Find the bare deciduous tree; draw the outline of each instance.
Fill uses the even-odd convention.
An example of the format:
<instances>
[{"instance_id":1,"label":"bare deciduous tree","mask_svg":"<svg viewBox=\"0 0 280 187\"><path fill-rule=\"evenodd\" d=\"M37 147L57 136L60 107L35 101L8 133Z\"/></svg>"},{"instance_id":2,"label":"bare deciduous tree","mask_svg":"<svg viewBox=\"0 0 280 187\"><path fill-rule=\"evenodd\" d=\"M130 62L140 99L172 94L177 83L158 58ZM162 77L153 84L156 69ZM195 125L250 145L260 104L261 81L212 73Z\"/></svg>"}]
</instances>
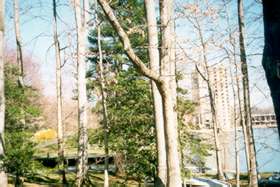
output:
<instances>
[{"instance_id":1,"label":"bare deciduous tree","mask_svg":"<svg viewBox=\"0 0 280 187\"><path fill-rule=\"evenodd\" d=\"M4 154L4 138L5 118L5 102L4 83L4 29L5 21L4 16L5 0L0 0L0 156L3 156ZM7 175L0 164L0 186L6 187L8 185L7 176Z\"/></svg>"},{"instance_id":2,"label":"bare deciduous tree","mask_svg":"<svg viewBox=\"0 0 280 187\"><path fill-rule=\"evenodd\" d=\"M211 119L213 131L214 138L215 152L216 160L217 174L219 179L224 180L225 178L223 169L222 156L222 148L220 143L219 134L219 129L221 127L217 118L217 110L215 96L215 92L213 89L214 82L211 80L210 64L208 57L208 47L213 37L205 38L206 34L204 32L205 28L203 28L205 22L208 18L214 19L211 12L211 8L206 2L205 9L207 10L203 10L197 3L192 4L188 4L184 9L191 12L187 15L184 13L186 17L191 24L198 38L199 53L202 57L202 61L195 60L195 66L198 73L205 83L207 88L209 100L211 115ZM206 14L209 17L205 17ZM202 67L202 69L199 68Z\"/></svg>"},{"instance_id":3,"label":"bare deciduous tree","mask_svg":"<svg viewBox=\"0 0 280 187\"><path fill-rule=\"evenodd\" d=\"M180 186L182 185L180 169L180 161L178 139L178 127L176 107L177 99L177 91L176 93L177 86L176 82L175 57L175 44L176 46L175 37L174 12L174 1L170 0L160 0L160 11L161 43L160 47L161 51L160 62L161 67L160 72L163 82L162 86L159 89L162 97L163 103L164 124L165 130L165 136L166 144L168 176L167 185L170 186Z\"/></svg>"},{"instance_id":4,"label":"bare deciduous tree","mask_svg":"<svg viewBox=\"0 0 280 187\"><path fill-rule=\"evenodd\" d=\"M19 71L18 81L19 85L23 87L24 85L24 66L23 57L22 46L22 42L20 28L20 14L19 4L18 0L14 0L13 2L14 12L14 24L16 40L16 45L17 51L16 53L17 63Z\"/></svg>"},{"instance_id":5,"label":"bare deciduous tree","mask_svg":"<svg viewBox=\"0 0 280 187\"><path fill-rule=\"evenodd\" d=\"M103 55L101 41L101 22L99 22L98 17L97 10L98 12L97 5L97 1L95 4L95 9L96 13L95 16L96 20L97 38L98 51L99 59L98 63L99 71L99 81L101 93L102 100L103 120L104 140L105 161L104 172L104 187L109 187L109 178L108 174L109 164L109 146L108 148L109 139L108 141L109 129L107 103L106 83L104 75L103 60Z\"/></svg>"},{"instance_id":6,"label":"bare deciduous tree","mask_svg":"<svg viewBox=\"0 0 280 187\"><path fill-rule=\"evenodd\" d=\"M246 56L245 43L244 34L245 30L244 15L243 4L243 0L238 0L238 14L239 36L240 54L241 66L242 74L243 94L244 116L244 122L246 127L246 131L249 144L249 150L248 148L249 154L249 159L250 163L249 170L249 185L253 187L257 187L258 185L257 162L256 157L255 144L253 134L253 132L251 114L250 98L249 87L248 68Z\"/></svg>"},{"instance_id":7,"label":"bare deciduous tree","mask_svg":"<svg viewBox=\"0 0 280 187\"><path fill-rule=\"evenodd\" d=\"M214 93L212 88L212 84L209 77L209 71L207 59L205 54L204 61L204 68L206 71L206 76L200 71L197 65L196 64L196 69L204 81L206 82L209 96L210 106L212 118L213 131L214 137L215 151L216 155L217 173L219 179L223 180L225 179L223 170L222 165L221 151L222 151L219 138L218 129L218 124L216 111L216 107Z\"/></svg>"},{"instance_id":8,"label":"bare deciduous tree","mask_svg":"<svg viewBox=\"0 0 280 187\"><path fill-rule=\"evenodd\" d=\"M233 65L233 69L234 73L233 73L231 68L230 70L231 82L232 86L234 105L234 120L235 144L236 167L236 186L240 186L240 167L239 156L240 152L239 147L239 141L238 132L237 130L238 124L242 127L243 137L244 141L245 153L247 168L248 174L249 172L250 164L248 151L249 149L249 144L247 136L245 123L244 123L242 106L241 99L241 93L239 77L239 67L238 69L236 50L237 46L236 42L235 35L230 26L230 16L228 12L226 0L223 0L226 15L228 38L231 49L232 50L227 50L226 47L224 49L226 53L229 60L230 65Z\"/></svg>"},{"instance_id":9,"label":"bare deciduous tree","mask_svg":"<svg viewBox=\"0 0 280 187\"><path fill-rule=\"evenodd\" d=\"M158 89L155 82L152 80L152 89L154 109L155 119L156 131L157 153L157 158L158 162L157 167L157 174L158 178L156 181L156 186L166 186L167 178L167 172L166 151L165 144L164 129L164 125L162 105L162 99ZM160 68L160 62L158 46L158 35L157 24L156 19L155 4L154 0L145 0L146 14L147 23L148 27L149 50L149 55L150 65L151 69L159 74Z\"/></svg>"},{"instance_id":10,"label":"bare deciduous tree","mask_svg":"<svg viewBox=\"0 0 280 187\"><path fill-rule=\"evenodd\" d=\"M87 117L87 105L86 82L86 50L87 28L88 15L89 7L88 0L81 1L79 0L74 0L75 18L76 22L77 42L77 53L78 89L78 148L78 160L77 169L76 182L76 186L80 186L84 183L88 168L87 164L88 160L88 143L87 122L88 124Z\"/></svg>"},{"instance_id":11,"label":"bare deciduous tree","mask_svg":"<svg viewBox=\"0 0 280 187\"><path fill-rule=\"evenodd\" d=\"M63 184L66 184L65 164L64 151L64 130L62 116L62 102L61 73L61 61L60 48L60 44L58 36L57 25L57 9L56 0L53 0L53 34L55 50L56 68L56 87L57 107L57 135L58 147L59 167L60 169L62 174L62 178Z\"/></svg>"},{"instance_id":12,"label":"bare deciduous tree","mask_svg":"<svg viewBox=\"0 0 280 187\"><path fill-rule=\"evenodd\" d=\"M238 127L238 119L240 120L239 118L237 108L238 110L238 104L236 95L235 82L234 75L232 71L232 69L230 69L231 84L233 93L233 113L234 131L235 153L235 162L236 180L236 187L240 187L240 166L239 155L240 151L239 148L239 144ZM231 65L231 59L229 55L229 61ZM239 84L238 81L237 84ZM236 77L236 74L235 75Z\"/></svg>"},{"instance_id":13,"label":"bare deciduous tree","mask_svg":"<svg viewBox=\"0 0 280 187\"><path fill-rule=\"evenodd\" d=\"M174 100L174 86L171 82L170 77L172 76L175 80L175 69L171 68L175 62L172 53L174 53L174 41L173 37L175 37L173 31L174 27L173 18L173 0L164 0L160 1L160 10L162 31L162 40L161 49L163 49L162 53L161 64L161 74L157 73L146 66L142 61L135 53L132 47L129 39L127 34L121 26L119 22L113 12L110 6L106 0L98 0L98 1L110 22L122 41L125 51L127 55L132 62L139 70L143 75L149 78L155 82L159 90L162 97L163 106L165 137L166 141L167 161L167 186L172 187L181 186L180 159L178 150L178 146L177 115L175 108L176 108ZM171 74L167 73L171 71Z\"/></svg>"}]
</instances>

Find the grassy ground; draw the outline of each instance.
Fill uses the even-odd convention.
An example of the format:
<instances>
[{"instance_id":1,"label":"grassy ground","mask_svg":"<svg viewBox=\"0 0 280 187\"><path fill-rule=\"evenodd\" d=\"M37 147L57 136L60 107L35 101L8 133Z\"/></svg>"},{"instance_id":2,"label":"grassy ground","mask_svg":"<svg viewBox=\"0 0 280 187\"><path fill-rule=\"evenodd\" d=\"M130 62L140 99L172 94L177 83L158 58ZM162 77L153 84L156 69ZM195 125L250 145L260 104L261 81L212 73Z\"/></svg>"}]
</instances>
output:
<instances>
[{"instance_id":1,"label":"grassy ground","mask_svg":"<svg viewBox=\"0 0 280 187\"><path fill-rule=\"evenodd\" d=\"M35 174L31 176L24 179L24 186L29 187L33 187L37 186L40 187L46 187L53 186L51 187L61 186L61 176L57 172L57 168L53 169L41 167L35 172ZM55 141L45 140L47 141L40 141L39 146L38 144L39 149L36 153L36 156L43 157L47 155L51 157L56 157L57 153L57 145ZM110 186L115 187L128 186L126 187L142 186L136 181L130 180L126 180L120 177L110 176ZM77 154L77 149L75 144L76 140L75 137L69 137L66 142L65 149L65 156L71 156ZM94 173L90 172L88 178L89 186L103 186L103 174ZM89 154L97 154L104 155L103 149L95 145L91 145L89 149ZM245 174L240 174L240 183L241 187L248 186L247 177ZM67 179L70 184L73 184L75 179L75 173L67 173ZM272 173L264 173L260 175L263 178L268 178ZM198 176L209 178L217 178L213 175L200 175ZM235 179L226 181L232 184L232 187L236 185ZM13 180L11 176L9 180L12 187ZM74 186L70 185L68 186Z\"/></svg>"},{"instance_id":2,"label":"grassy ground","mask_svg":"<svg viewBox=\"0 0 280 187\"><path fill-rule=\"evenodd\" d=\"M30 176L23 179L24 181L24 186L29 187L36 187L34 186L43 187L58 187L62 186L61 179L61 175L58 174L56 169L50 169L42 168L39 170L34 174ZM110 175L109 181L110 180L111 187L137 187L142 185L137 182L138 181L130 180L126 180L122 178ZM97 173L89 172L87 179L87 185L85 186L94 186L99 187L103 186L103 180L104 182L103 174L99 173ZM71 172L67 174L67 180L69 184L69 186L73 186L75 178L75 173ZM11 175L9 178L9 182L10 186L13 186L13 178Z\"/></svg>"},{"instance_id":3,"label":"grassy ground","mask_svg":"<svg viewBox=\"0 0 280 187\"><path fill-rule=\"evenodd\" d=\"M27 187L62 187L61 182L61 176L58 174L56 169L49 169L45 168L38 171L35 175L25 178L24 181L24 186ZM126 180L123 178L118 177L114 176L111 175L109 179L112 187L135 187L144 186L144 185L137 182L138 181L130 180ZM90 186L103 187L103 180L104 182L103 174L99 173L97 173L89 172L88 179L91 181L88 181L88 185L86 186ZM240 186L242 187L246 187L248 186L247 177L245 174L241 174L240 177ZM74 186L70 184L74 184L75 177L75 173L67 173L67 179L69 183L69 186ZM270 173L262 173L260 178L267 178L272 175ZM227 181L227 182L231 183L233 187L237 186L236 185L236 179L232 179ZM201 175L201 177L211 178L215 178L215 176L213 175ZM13 180L11 176L9 179L10 186L13 186Z\"/></svg>"}]
</instances>

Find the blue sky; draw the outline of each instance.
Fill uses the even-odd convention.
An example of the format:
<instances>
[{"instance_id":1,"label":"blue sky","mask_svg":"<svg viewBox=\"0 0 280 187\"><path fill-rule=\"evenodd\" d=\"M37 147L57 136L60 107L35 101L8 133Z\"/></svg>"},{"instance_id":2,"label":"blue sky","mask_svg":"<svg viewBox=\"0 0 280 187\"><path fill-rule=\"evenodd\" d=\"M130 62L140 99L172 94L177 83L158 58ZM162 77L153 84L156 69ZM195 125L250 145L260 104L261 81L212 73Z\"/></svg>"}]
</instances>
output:
<instances>
[{"instance_id":1,"label":"blue sky","mask_svg":"<svg viewBox=\"0 0 280 187\"><path fill-rule=\"evenodd\" d=\"M244 5L245 9L245 39L247 56L249 71L250 86L252 106L263 108L271 107L272 104L270 96L270 92L265 79L265 75L261 64L262 58L262 52L264 43L263 38L262 5L254 0L246 0ZM193 27L187 19L182 19L178 19L176 26L176 33L179 39L187 40L186 44L182 46L186 47L186 52L190 54L192 52L187 50L191 48L190 47L189 43L193 42L197 44L197 34L195 32ZM238 21L237 16L237 1L231 1L228 5L228 11L231 18L229 22L233 30L237 28ZM213 30L223 32L227 26L227 22L219 20L215 23L206 22L212 19L204 21L204 25L202 24L203 29ZM181 7L189 3L198 2L194 0L177 0L177 7ZM223 1L207 0L215 8L219 7ZM210 59L221 54L215 51L208 55L209 60ZM185 74L190 74L190 70L187 69L190 67L181 67ZM223 64L227 67L228 61L223 59ZM217 58L211 63L218 63L216 62L222 58ZM220 40L223 41L223 38L216 37L216 40ZM207 34L210 32L205 32L205 38L207 38ZM239 49L237 49L237 54L239 54ZM211 51L211 47L209 47L209 51ZM197 56L196 52L193 56ZM222 13L218 11L218 14ZM187 77L190 79L190 76Z\"/></svg>"},{"instance_id":2,"label":"blue sky","mask_svg":"<svg viewBox=\"0 0 280 187\"><path fill-rule=\"evenodd\" d=\"M55 96L55 64L53 43L52 10L52 1L28 0L24 1L20 0L21 14L21 28L20 26L23 43L23 53L27 56L31 56L34 61L39 64L41 77L45 95L50 96ZM68 1L64 0L65 1L58 1L58 6L59 22L58 26L61 43L61 48L68 44L67 38L70 38L66 35L69 33L74 41L74 34L73 30L74 26L74 17L72 9L67 4ZM6 6L6 33L7 49L15 49L15 44L12 5L12 1L7 1ZM72 89L75 83L73 79L72 72L74 72L73 66L73 62L68 62L63 69L64 96L67 98L71 98L72 94Z\"/></svg>"},{"instance_id":3,"label":"blue sky","mask_svg":"<svg viewBox=\"0 0 280 187\"><path fill-rule=\"evenodd\" d=\"M52 46L52 0L20 0L21 6L21 29L24 46L24 53L32 56L35 61L39 63L45 95L55 96L55 71L54 50ZM271 106L271 101L269 96L269 92L261 65L261 55L251 55L249 54L261 53L263 45L263 30L262 19L258 19L255 21L250 21L260 15L261 15L262 9L261 5L254 0L246 0L246 29L247 33L246 38L249 67L252 101L252 106L267 107ZM75 34L73 30L74 26L74 19L72 7L68 6L69 2L68 0L58 0L59 30L61 42L61 46L67 46L70 37L72 44L75 43ZM73 78L74 66L73 62L69 61L64 67L63 73L64 93L67 98L71 98L72 94L72 90L75 86L75 82ZM7 15L6 18L6 35L7 47L12 50L15 46L13 23L12 16L11 1L7 1L6 8ZM186 20L180 20L177 25L176 32L178 37L192 39L194 38L193 32ZM230 5L229 11L232 17L231 23L237 23L236 10L236 5L234 0ZM181 5L192 1L180 0L175 3ZM70 53L70 49L66 50ZM216 3L218 1L211 1Z\"/></svg>"}]
</instances>

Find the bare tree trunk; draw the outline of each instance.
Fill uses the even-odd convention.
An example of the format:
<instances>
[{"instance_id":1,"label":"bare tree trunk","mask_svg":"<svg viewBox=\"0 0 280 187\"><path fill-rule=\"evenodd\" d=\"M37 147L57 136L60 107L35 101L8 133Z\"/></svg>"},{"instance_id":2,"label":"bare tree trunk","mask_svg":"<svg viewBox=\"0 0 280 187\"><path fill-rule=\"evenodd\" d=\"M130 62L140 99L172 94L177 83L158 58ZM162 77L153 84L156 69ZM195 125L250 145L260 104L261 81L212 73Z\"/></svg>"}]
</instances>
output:
<instances>
[{"instance_id":1,"label":"bare tree trunk","mask_svg":"<svg viewBox=\"0 0 280 187\"><path fill-rule=\"evenodd\" d=\"M107 101L105 81L104 75L103 64L103 56L101 42L101 29L97 14L96 12L96 16L97 36L98 43L99 59L98 65L99 69L99 80L101 91L102 100L103 116L104 139L105 162L104 173L104 187L109 187L109 178L108 174L109 164L109 160L108 135L109 133L108 118ZM97 2L96 5L95 11L97 11Z\"/></svg>"},{"instance_id":2,"label":"bare tree trunk","mask_svg":"<svg viewBox=\"0 0 280 187\"><path fill-rule=\"evenodd\" d=\"M209 80L206 81L208 81L207 84L209 94L211 109L212 118L213 128L214 137L215 147L216 154L217 172L218 178L221 180L225 180L224 173L222 166L221 149L222 151L219 139L218 131L217 118L216 111L215 102L212 89Z\"/></svg>"},{"instance_id":3,"label":"bare tree trunk","mask_svg":"<svg viewBox=\"0 0 280 187\"><path fill-rule=\"evenodd\" d=\"M253 130L251 120L250 96L249 91L249 86L248 69L247 64L245 47L244 38L244 30L245 26L244 22L243 1L244 0L238 0L238 12L239 34L240 52L241 66L242 72L243 78L242 76L244 99L244 121L246 125L247 135L248 140L249 144L250 171L249 176L250 180L249 181L249 185L252 187L257 187L258 185L258 181L257 164L255 146L253 134Z\"/></svg>"},{"instance_id":4,"label":"bare tree trunk","mask_svg":"<svg viewBox=\"0 0 280 187\"><path fill-rule=\"evenodd\" d=\"M16 56L17 64L19 72L18 79L18 85L22 88L24 88L24 70L22 46L22 42L20 28L20 21L19 4L18 0L13 0L14 16L14 27L16 39ZM22 116L23 116L21 120L20 118L20 121L23 125L24 126L26 125L25 114L25 113L24 109L21 109ZM20 90L24 93L24 89Z\"/></svg>"},{"instance_id":5,"label":"bare tree trunk","mask_svg":"<svg viewBox=\"0 0 280 187\"><path fill-rule=\"evenodd\" d=\"M174 46L172 37L174 36L170 28L173 24L168 23L171 19L173 9L172 8L173 1L167 1L161 2L161 16L164 16L162 23L169 27L164 27L162 39L164 40L165 44L162 44L161 48L165 50L162 57L165 57L165 59L161 59L161 63L166 62L165 67L161 70L162 76L147 67L135 53L131 46L130 41L126 33L121 26L119 22L115 16L110 6L106 0L98 0L98 1L110 22L122 41L126 54L143 75L147 77L156 82L157 86L160 91L162 97L163 103L164 123L166 144L168 173L167 186L174 187L181 186L180 163L180 159L178 149L177 117L175 109L174 100L174 95L170 85L170 79L166 75L167 70L167 66L172 58L172 53L170 49ZM171 39L171 42L167 41ZM173 75L175 77L175 71ZM170 63L175 63L174 61Z\"/></svg>"},{"instance_id":6,"label":"bare tree trunk","mask_svg":"<svg viewBox=\"0 0 280 187\"><path fill-rule=\"evenodd\" d=\"M239 154L239 148L238 133L237 127L236 114L236 109L234 105L234 115L235 113L234 118L235 118L234 123L235 144L235 159L236 163L235 161L236 171L236 187L239 187L240 185L240 169Z\"/></svg>"},{"instance_id":7,"label":"bare tree trunk","mask_svg":"<svg viewBox=\"0 0 280 187\"><path fill-rule=\"evenodd\" d=\"M160 62L161 66L161 74L165 83L166 84L162 84L161 93L163 100L164 111L165 133L165 137L167 144L166 150L167 152L168 179L168 186L180 186L182 185L180 169L180 159L178 145L178 127L176 107L177 99L177 94L176 90L177 86L176 82L175 61L175 39L173 9L174 0L160 0L160 12L161 34L161 58Z\"/></svg>"},{"instance_id":8,"label":"bare tree trunk","mask_svg":"<svg viewBox=\"0 0 280 187\"><path fill-rule=\"evenodd\" d=\"M97 26L98 38L99 57L99 64L98 62L99 68L99 74L101 91L102 99L103 115L104 133L104 139L105 157L105 161L104 178L105 182L104 183L104 187L109 187L108 168L109 170L109 159L108 136L109 131L108 122L108 113L107 108L106 91L103 67L103 60L102 53L101 42L100 37L101 39L100 29L100 25Z\"/></svg>"},{"instance_id":9,"label":"bare tree trunk","mask_svg":"<svg viewBox=\"0 0 280 187\"><path fill-rule=\"evenodd\" d=\"M111 24L117 33L124 47L124 49L126 53L129 58L143 75L147 77L156 82L160 82L160 75L157 73L148 68L135 53L132 47L129 39L126 32L124 30L117 19L112 9L107 1L108 0L98 0L99 3Z\"/></svg>"},{"instance_id":10,"label":"bare tree trunk","mask_svg":"<svg viewBox=\"0 0 280 187\"><path fill-rule=\"evenodd\" d=\"M62 176L63 185L67 183L66 179L65 168L64 146L64 130L62 118L62 102L61 73L61 60L60 49L60 45L58 37L57 24L57 15L56 4L56 0L53 0L53 28L54 36L53 34L55 50L56 62L56 87L57 107L57 134L58 148L59 168L62 173L61 172Z\"/></svg>"},{"instance_id":11,"label":"bare tree trunk","mask_svg":"<svg viewBox=\"0 0 280 187\"><path fill-rule=\"evenodd\" d=\"M244 142L245 150L246 162L248 174L249 174L250 169L250 163L249 148L249 144L247 135L247 131L246 126L244 122L243 110L241 109L244 108L240 105L242 105L241 101L241 97L240 93L241 91L239 83L239 81L237 73L238 69L236 60L234 60L235 65L235 69L236 75L235 74L237 87L237 92L238 108L240 121L240 125L242 128Z\"/></svg>"},{"instance_id":12,"label":"bare tree trunk","mask_svg":"<svg viewBox=\"0 0 280 187\"><path fill-rule=\"evenodd\" d=\"M183 185L182 184L181 180L180 163L180 158L178 148L178 137L177 124L174 123L176 117L174 109L174 102L173 98L172 91L169 86L170 86L168 81L164 82L163 82L159 88L162 97L163 103L164 124L165 130L166 147L167 155L167 164L168 170L167 185L168 187L179 186Z\"/></svg>"},{"instance_id":13,"label":"bare tree trunk","mask_svg":"<svg viewBox=\"0 0 280 187\"><path fill-rule=\"evenodd\" d=\"M19 71L18 82L20 86L24 87L24 72L23 59L22 46L22 42L20 28L20 22L19 9L19 5L18 0L13 0L14 12L14 24L16 40L16 48L17 46L16 54L17 62Z\"/></svg>"},{"instance_id":14,"label":"bare tree trunk","mask_svg":"<svg viewBox=\"0 0 280 187\"><path fill-rule=\"evenodd\" d=\"M198 66L196 64L196 68L198 72L204 81L206 82L209 95L210 105L212 118L213 128L214 139L216 156L217 172L218 178L225 181L224 172L222 167L222 163L221 152L222 151L219 139L218 128L219 128L217 118L216 110L216 106L214 94L212 88L212 84L210 80L210 75L206 50L206 46L202 32L201 26L200 25L197 19L195 19L197 26L198 34L202 48L203 61L205 70L206 76L200 71L199 70Z\"/></svg>"},{"instance_id":15,"label":"bare tree trunk","mask_svg":"<svg viewBox=\"0 0 280 187\"><path fill-rule=\"evenodd\" d=\"M262 61L263 67L266 73L266 78L270 89L275 111L278 129L279 137L279 141L280 139L280 83L280 22L279 18L280 12L280 2L271 0L263 0L263 13L264 27L265 45L263 55L263 59Z\"/></svg>"},{"instance_id":16,"label":"bare tree trunk","mask_svg":"<svg viewBox=\"0 0 280 187\"><path fill-rule=\"evenodd\" d=\"M4 27L5 23L4 18L5 0L0 0L0 156L3 156L4 154L4 138L5 118L5 102L4 83ZM0 164L0 186L7 187L8 184L7 175L3 169L3 168Z\"/></svg>"},{"instance_id":17,"label":"bare tree trunk","mask_svg":"<svg viewBox=\"0 0 280 187\"><path fill-rule=\"evenodd\" d=\"M238 117L237 112L236 93L235 87L234 84L235 83L232 71L232 69L230 69L231 82L233 94L233 108L234 126L234 131L235 149L235 161L236 179L236 187L240 187L240 170L239 153L239 145L238 136L237 121ZM231 63L230 56L227 56L229 57L229 60ZM231 33L230 35L230 40L231 38ZM239 120L241 120L240 117ZM234 45L233 47L235 48ZM235 53L234 54L235 56ZM237 83L238 85L238 82Z\"/></svg>"},{"instance_id":18,"label":"bare tree trunk","mask_svg":"<svg viewBox=\"0 0 280 187\"><path fill-rule=\"evenodd\" d=\"M234 60L235 72L235 80L237 87L237 94L238 108L240 123L240 125L242 128L244 143L245 150L246 162L248 174L249 174L250 169L250 164L249 147L249 143L247 135L247 131L244 118L242 107L241 96L241 91L239 83L238 74L238 68L236 59L235 55L234 56ZM235 45L234 43L234 54L237 54L236 53L235 50Z\"/></svg>"},{"instance_id":19,"label":"bare tree trunk","mask_svg":"<svg viewBox=\"0 0 280 187\"><path fill-rule=\"evenodd\" d=\"M238 68L236 56L236 41L234 37L232 36L232 32L231 30L229 21L230 17L228 13L227 6L227 4L225 0L223 0L226 11L227 20L227 24L229 29L229 41L232 47L233 53L233 59L235 75L231 75L235 77L236 88L236 92L235 96L237 97L237 102L239 117L239 123L242 128L244 143L246 160L247 170L249 174L250 163L249 158L248 152L249 154L249 144L246 131L246 126L245 126L243 113L241 101L241 93L239 81ZM230 60L230 55L227 51L228 55L228 56ZM236 111L235 111L236 113L238 112ZM234 80L233 83L234 85Z\"/></svg>"},{"instance_id":20,"label":"bare tree trunk","mask_svg":"<svg viewBox=\"0 0 280 187\"><path fill-rule=\"evenodd\" d=\"M86 50L87 28L87 16L89 9L88 7L89 5L87 0L82 1L82 5L79 0L74 0L75 15L77 35L77 55L78 77L78 140L78 159L76 179L76 186L80 186L84 184L84 183L88 168L87 166L88 158L88 148L87 121L87 105L86 82Z\"/></svg>"},{"instance_id":21,"label":"bare tree trunk","mask_svg":"<svg viewBox=\"0 0 280 187\"><path fill-rule=\"evenodd\" d=\"M156 131L157 153L157 158L158 162L157 169L157 178L155 182L156 186L166 186L167 182L167 166L166 153L165 142L164 129L163 108L162 99L158 89L155 82L152 80L152 89L154 109L155 121ZM155 9L155 4L154 0L145 0L146 14L147 23L148 27L149 52L150 67L154 72L160 73L160 63L158 45L158 34Z\"/></svg>"}]
</instances>

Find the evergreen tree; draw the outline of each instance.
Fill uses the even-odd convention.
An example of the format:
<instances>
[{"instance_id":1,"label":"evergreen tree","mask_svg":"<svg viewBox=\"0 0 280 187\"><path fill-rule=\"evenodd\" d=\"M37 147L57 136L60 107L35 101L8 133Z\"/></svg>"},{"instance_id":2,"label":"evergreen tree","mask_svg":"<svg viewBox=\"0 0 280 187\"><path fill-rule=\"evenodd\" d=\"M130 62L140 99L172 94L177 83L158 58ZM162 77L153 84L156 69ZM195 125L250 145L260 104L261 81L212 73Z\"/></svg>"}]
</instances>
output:
<instances>
[{"instance_id":1,"label":"evergreen tree","mask_svg":"<svg viewBox=\"0 0 280 187\"><path fill-rule=\"evenodd\" d=\"M29 176L32 172L35 164L36 163L33 158L35 151L35 143L31 140L32 134L36 128L36 124L34 124L34 119L40 115L40 108L36 106L34 102L37 98L37 94L35 90L31 87L26 86L24 87L18 84L18 79L19 73L18 67L12 64L6 63L5 66L5 96L6 100L5 121L5 154L2 158L4 168L10 173L15 175L15 185L20 186L22 182L20 178Z\"/></svg>"},{"instance_id":2,"label":"evergreen tree","mask_svg":"<svg viewBox=\"0 0 280 187\"><path fill-rule=\"evenodd\" d=\"M156 147L155 128L153 104L150 81L139 73L127 57L119 39L109 22L105 19L103 14L98 11L101 19L99 23L101 27L101 41L106 82L109 132L109 150L121 156L121 160L124 168L124 173L120 172L118 173L133 177L140 181L154 178L157 165L156 152ZM113 3L116 15L122 20L123 27L127 29L131 40L132 45L138 55L146 61L143 62L148 63L148 55L146 46L148 45L146 33L144 8L142 2L134 1L130 1L124 2L120 1L117 3ZM87 76L91 77L91 81L88 85L89 93L98 93L90 96L93 100L97 101L95 111L102 112L101 107L101 101L95 98L99 95L99 79L98 74L99 68L97 64L99 60L97 41L97 31L93 29L89 36L91 55L88 59L92 62ZM205 157L208 153L208 148L199 137L187 133L186 125L180 124L180 133L183 136L181 144L183 150L187 147L191 149L188 161L196 165L203 167ZM179 97L178 104L178 109L180 113L179 121L183 121L183 116L187 113L191 113L194 104L186 99ZM99 131L97 135L90 138L91 143L96 143L98 139L101 146L103 144L103 132ZM199 161L194 163L197 156ZM122 166L118 168L122 171ZM143 27L138 26L143 24Z\"/></svg>"}]
</instances>

